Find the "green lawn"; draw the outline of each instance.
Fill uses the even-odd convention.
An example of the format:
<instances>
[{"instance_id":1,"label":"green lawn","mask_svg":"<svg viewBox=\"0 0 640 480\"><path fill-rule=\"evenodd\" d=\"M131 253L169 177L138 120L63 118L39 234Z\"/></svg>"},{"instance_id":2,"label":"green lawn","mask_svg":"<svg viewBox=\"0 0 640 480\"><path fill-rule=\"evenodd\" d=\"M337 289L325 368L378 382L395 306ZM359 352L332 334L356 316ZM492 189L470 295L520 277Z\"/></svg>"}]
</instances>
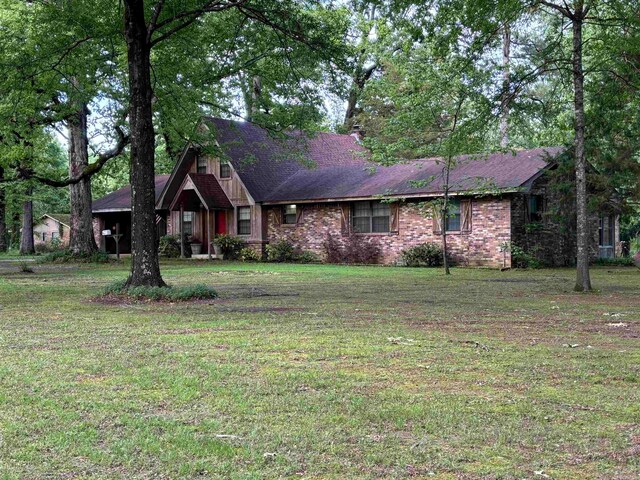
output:
<instances>
[{"instance_id":1,"label":"green lawn","mask_svg":"<svg viewBox=\"0 0 640 480\"><path fill-rule=\"evenodd\" d=\"M101 478L391 478L638 479L640 464L640 270L597 268L592 276L599 293L580 295L572 293L574 273L570 270L510 271L455 269L450 277L430 269L176 262L163 265L165 279L172 284L204 283L220 290L219 300L187 304L101 303L91 299L104 285L126 275L127 266L34 266L35 274L20 273L17 263L0 261L0 479Z\"/></svg>"}]
</instances>

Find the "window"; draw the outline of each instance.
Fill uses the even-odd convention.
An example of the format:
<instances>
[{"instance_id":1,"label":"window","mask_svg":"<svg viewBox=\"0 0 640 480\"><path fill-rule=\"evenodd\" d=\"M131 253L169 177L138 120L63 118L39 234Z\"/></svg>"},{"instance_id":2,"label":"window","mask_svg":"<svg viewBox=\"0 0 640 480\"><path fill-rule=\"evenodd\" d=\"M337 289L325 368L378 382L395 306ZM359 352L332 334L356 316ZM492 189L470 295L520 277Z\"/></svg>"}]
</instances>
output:
<instances>
[{"instance_id":1,"label":"window","mask_svg":"<svg viewBox=\"0 0 640 480\"><path fill-rule=\"evenodd\" d=\"M285 207L284 205L283 219L283 223L286 224L296 224L297 222L297 209L296 205L286 205Z\"/></svg>"},{"instance_id":2,"label":"window","mask_svg":"<svg viewBox=\"0 0 640 480\"><path fill-rule=\"evenodd\" d=\"M528 199L529 218L529 222L542 222L543 218L543 197L540 195L531 195Z\"/></svg>"},{"instance_id":3,"label":"window","mask_svg":"<svg viewBox=\"0 0 640 480\"><path fill-rule=\"evenodd\" d=\"M203 157L197 157L197 161L196 169L197 173L207 173L207 159Z\"/></svg>"},{"instance_id":4,"label":"window","mask_svg":"<svg viewBox=\"0 0 640 480\"><path fill-rule=\"evenodd\" d=\"M250 207L238 207L237 212L237 231L238 235L251 235L251 220Z\"/></svg>"},{"instance_id":5,"label":"window","mask_svg":"<svg viewBox=\"0 0 640 480\"><path fill-rule=\"evenodd\" d=\"M231 169L230 164L226 161L221 161L220 166L220 178L230 178L231 176Z\"/></svg>"},{"instance_id":6,"label":"window","mask_svg":"<svg viewBox=\"0 0 640 480\"><path fill-rule=\"evenodd\" d=\"M599 231L599 246L614 246L615 224L615 220L613 216L600 216Z\"/></svg>"},{"instance_id":7,"label":"window","mask_svg":"<svg viewBox=\"0 0 640 480\"><path fill-rule=\"evenodd\" d=\"M379 201L356 202L353 206L353 217L352 222L353 228L356 233L385 233L390 231L390 209L388 204Z\"/></svg>"},{"instance_id":8,"label":"window","mask_svg":"<svg viewBox=\"0 0 640 480\"><path fill-rule=\"evenodd\" d=\"M611 258L615 256L615 251L614 247L615 241L615 216L601 216L599 222L599 258Z\"/></svg>"},{"instance_id":9,"label":"window","mask_svg":"<svg viewBox=\"0 0 640 480\"><path fill-rule=\"evenodd\" d=\"M59 238L59 233L57 232L52 232L51 237L52 240L54 240L58 238Z\"/></svg>"},{"instance_id":10,"label":"window","mask_svg":"<svg viewBox=\"0 0 640 480\"><path fill-rule=\"evenodd\" d=\"M42 240L44 243L47 239L47 234L48 233L44 232L42 234Z\"/></svg>"},{"instance_id":11,"label":"window","mask_svg":"<svg viewBox=\"0 0 640 480\"><path fill-rule=\"evenodd\" d=\"M193 233L193 212L189 211L184 211L183 214L183 232L181 232L185 235L192 235Z\"/></svg>"},{"instance_id":12,"label":"window","mask_svg":"<svg viewBox=\"0 0 640 480\"><path fill-rule=\"evenodd\" d=\"M448 213L447 217L445 221L445 225L446 231L461 231L461 209L460 200L450 199L448 203Z\"/></svg>"}]
</instances>

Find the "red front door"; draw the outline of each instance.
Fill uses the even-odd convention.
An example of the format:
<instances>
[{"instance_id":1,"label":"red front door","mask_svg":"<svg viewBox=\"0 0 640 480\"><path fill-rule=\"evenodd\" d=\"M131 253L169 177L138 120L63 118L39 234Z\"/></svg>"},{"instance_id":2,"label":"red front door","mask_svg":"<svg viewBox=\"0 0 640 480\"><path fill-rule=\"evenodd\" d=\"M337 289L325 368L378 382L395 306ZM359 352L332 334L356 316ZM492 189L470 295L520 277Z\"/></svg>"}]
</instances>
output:
<instances>
[{"instance_id":1,"label":"red front door","mask_svg":"<svg viewBox=\"0 0 640 480\"><path fill-rule=\"evenodd\" d=\"M226 212L218 210L215 216L215 234L217 235L222 234L226 234L227 232Z\"/></svg>"}]
</instances>

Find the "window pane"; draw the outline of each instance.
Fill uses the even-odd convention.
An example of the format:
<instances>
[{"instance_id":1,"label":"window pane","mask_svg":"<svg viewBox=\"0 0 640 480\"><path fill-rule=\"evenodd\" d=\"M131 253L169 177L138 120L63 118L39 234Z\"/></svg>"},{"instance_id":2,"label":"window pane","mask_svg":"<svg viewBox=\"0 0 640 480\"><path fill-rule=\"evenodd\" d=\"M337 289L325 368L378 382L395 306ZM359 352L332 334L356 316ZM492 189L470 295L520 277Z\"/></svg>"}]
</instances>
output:
<instances>
[{"instance_id":1,"label":"window pane","mask_svg":"<svg viewBox=\"0 0 640 480\"><path fill-rule=\"evenodd\" d=\"M354 204L354 211L353 213L354 217L370 217L371 215L371 209L370 202L357 202L355 203Z\"/></svg>"},{"instance_id":2,"label":"window pane","mask_svg":"<svg viewBox=\"0 0 640 480\"><path fill-rule=\"evenodd\" d=\"M372 231L375 233L390 232L389 223L389 216L381 216L379 217L373 217L372 222Z\"/></svg>"},{"instance_id":3,"label":"window pane","mask_svg":"<svg viewBox=\"0 0 640 480\"><path fill-rule=\"evenodd\" d=\"M354 217L353 222L353 228L356 233L370 233L371 229L370 218L368 217Z\"/></svg>"},{"instance_id":4,"label":"window pane","mask_svg":"<svg viewBox=\"0 0 640 480\"><path fill-rule=\"evenodd\" d=\"M449 231L460 231L460 214L452 214L450 213L446 223L446 230Z\"/></svg>"},{"instance_id":5,"label":"window pane","mask_svg":"<svg viewBox=\"0 0 640 480\"><path fill-rule=\"evenodd\" d=\"M201 157L197 157L197 173L206 173L207 169L207 162L206 158Z\"/></svg>"},{"instance_id":6,"label":"window pane","mask_svg":"<svg viewBox=\"0 0 640 480\"><path fill-rule=\"evenodd\" d=\"M241 220L249 220L250 218L250 207L239 207L238 210L238 218Z\"/></svg>"},{"instance_id":7,"label":"window pane","mask_svg":"<svg viewBox=\"0 0 640 480\"><path fill-rule=\"evenodd\" d=\"M226 162L221 162L220 165L220 177L223 178L229 178L231 175L231 170L230 165Z\"/></svg>"},{"instance_id":8,"label":"window pane","mask_svg":"<svg viewBox=\"0 0 640 480\"><path fill-rule=\"evenodd\" d=\"M389 208L389 204L380 202L372 202L372 214L374 217L378 217L389 216L390 209Z\"/></svg>"},{"instance_id":9,"label":"window pane","mask_svg":"<svg viewBox=\"0 0 640 480\"><path fill-rule=\"evenodd\" d=\"M285 208L285 214L289 215L292 214L296 214L296 205L286 205Z\"/></svg>"},{"instance_id":10,"label":"window pane","mask_svg":"<svg viewBox=\"0 0 640 480\"><path fill-rule=\"evenodd\" d=\"M238 207L238 222L237 229L239 235L251 235L251 222L250 207Z\"/></svg>"}]
</instances>

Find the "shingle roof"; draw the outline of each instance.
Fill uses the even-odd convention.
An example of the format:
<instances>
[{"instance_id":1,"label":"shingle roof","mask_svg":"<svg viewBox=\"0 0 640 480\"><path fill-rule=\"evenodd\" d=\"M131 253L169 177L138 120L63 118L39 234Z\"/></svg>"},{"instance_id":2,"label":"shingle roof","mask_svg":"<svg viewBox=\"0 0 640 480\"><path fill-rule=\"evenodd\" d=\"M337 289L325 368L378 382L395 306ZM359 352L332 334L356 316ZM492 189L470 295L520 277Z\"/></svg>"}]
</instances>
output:
<instances>
[{"instance_id":1,"label":"shingle roof","mask_svg":"<svg viewBox=\"0 0 640 480\"><path fill-rule=\"evenodd\" d=\"M437 194L443 191L442 161L436 158L416 160L386 167L368 161L366 151L353 136L321 132L312 138L293 133L288 141L273 138L266 130L252 124L208 117L209 124L215 127L216 139L256 202L275 202L368 197L383 195L405 196ZM554 157L562 150L559 146L504 153L458 157L450 175L451 191L457 192L493 189L515 189L522 186L546 167L550 158Z\"/></svg>"},{"instance_id":2,"label":"shingle roof","mask_svg":"<svg viewBox=\"0 0 640 480\"><path fill-rule=\"evenodd\" d=\"M233 208L233 206L222 188L214 176L210 174L189 173L188 175L206 203L208 208Z\"/></svg>"},{"instance_id":3,"label":"shingle roof","mask_svg":"<svg viewBox=\"0 0 640 480\"><path fill-rule=\"evenodd\" d=\"M267 200L282 183L301 171L308 172L319 168L351 166L355 167L363 165L363 156L367 152L352 136L321 132L311 138L295 133L286 140L275 138L266 130L250 123L238 122L215 118L207 118L206 121L215 128L215 137L220 147L238 173L254 200L258 202Z\"/></svg>"},{"instance_id":4,"label":"shingle roof","mask_svg":"<svg viewBox=\"0 0 640 480\"><path fill-rule=\"evenodd\" d=\"M109 211L123 211L131 209L131 186L128 185L107 195L93 202L92 207L92 212ZM158 200L160 194L169 178L169 175L157 175L155 178L155 199Z\"/></svg>"},{"instance_id":5,"label":"shingle roof","mask_svg":"<svg viewBox=\"0 0 640 480\"><path fill-rule=\"evenodd\" d=\"M44 214L43 217L46 216L55 220L59 223L60 223L70 228L70 214Z\"/></svg>"}]
</instances>

